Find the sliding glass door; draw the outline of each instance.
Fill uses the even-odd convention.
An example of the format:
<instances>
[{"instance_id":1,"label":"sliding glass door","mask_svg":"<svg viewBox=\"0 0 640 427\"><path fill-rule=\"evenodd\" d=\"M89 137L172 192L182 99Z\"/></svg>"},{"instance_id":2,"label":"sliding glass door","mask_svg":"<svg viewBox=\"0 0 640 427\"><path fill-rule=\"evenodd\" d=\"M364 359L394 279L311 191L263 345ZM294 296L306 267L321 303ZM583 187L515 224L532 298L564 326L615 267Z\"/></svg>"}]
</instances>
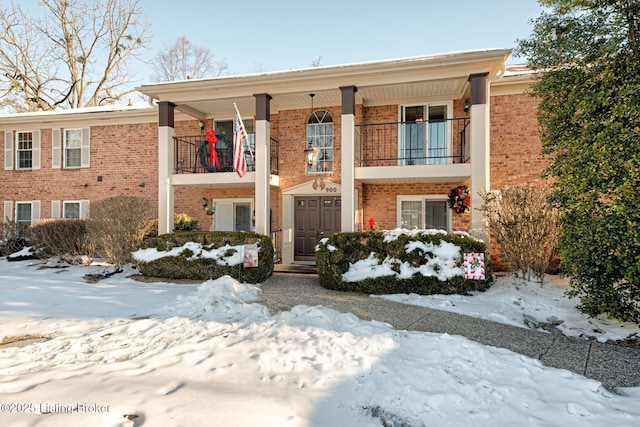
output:
<instances>
[{"instance_id":1,"label":"sliding glass door","mask_svg":"<svg viewBox=\"0 0 640 427\"><path fill-rule=\"evenodd\" d=\"M429 104L426 105L402 106L399 128L400 165L446 164L449 156L451 136L449 130L448 121L450 109L449 104Z\"/></svg>"}]
</instances>

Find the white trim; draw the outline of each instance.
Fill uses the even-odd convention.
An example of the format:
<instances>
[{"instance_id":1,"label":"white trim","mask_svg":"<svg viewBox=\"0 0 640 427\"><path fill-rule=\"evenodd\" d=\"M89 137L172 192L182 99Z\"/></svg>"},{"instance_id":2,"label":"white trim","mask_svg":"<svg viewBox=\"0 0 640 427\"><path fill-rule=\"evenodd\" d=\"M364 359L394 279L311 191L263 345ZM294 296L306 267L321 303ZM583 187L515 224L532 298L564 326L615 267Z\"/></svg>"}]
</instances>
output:
<instances>
[{"instance_id":1,"label":"white trim","mask_svg":"<svg viewBox=\"0 0 640 427\"><path fill-rule=\"evenodd\" d=\"M317 178L282 191L282 254L282 263L291 265L294 261L294 211L295 209L294 198L298 196L338 196L342 198L342 184L336 183L323 179L320 175ZM324 188L318 182L320 181L324 182Z\"/></svg>"},{"instance_id":2,"label":"white trim","mask_svg":"<svg viewBox=\"0 0 640 427\"><path fill-rule=\"evenodd\" d=\"M79 217L77 218L82 218L82 201L78 200L63 200L62 203L61 218L67 218L66 215L66 206L70 204L77 204L78 206L78 211Z\"/></svg>"},{"instance_id":3,"label":"white trim","mask_svg":"<svg viewBox=\"0 0 640 427\"><path fill-rule=\"evenodd\" d=\"M15 138L14 142L15 152L15 170L35 170L40 169L40 132L31 130L21 130L19 131L15 131ZM31 141L32 145L30 150L21 150L19 146L20 134L31 134ZM18 153L21 152L27 152L31 151L32 163L30 167L20 167L20 161Z\"/></svg>"},{"instance_id":4,"label":"white trim","mask_svg":"<svg viewBox=\"0 0 640 427\"><path fill-rule=\"evenodd\" d=\"M16 201L14 205L14 216L16 224L18 221L18 206L21 205L30 205L31 211L29 220L30 224L34 224L34 202L32 201Z\"/></svg>"},{"instance_id":5,"label":"white trim","mask_svg":"<svg viewBox=\"0 0 640 427\"><path fill-rule=\"evenodd\" d=\"M429 107L446 106L446 117L445 119L447 135L446 148L446 158L444 164L448 164L452 163L453 143L453 132L450 128L453 124L451 120L453 119L453 101L450 99L446 101L437 101L403 104L399 104L398 109L398 158L404 157L402 153L404 146L403 137L403 133L400 129L400 124L404 122L403 118L404 112L407 107L423 107L427 116L423 121L428 122ZM429 147L428 130L428 123L427 127L424 131L423 141L424 145L423 148L426 160L424 165L428 165L441 164L439 163L429 163L428 154Z\"/></svg>"},{"instance_id":6,"label":"white trim","mask_svg":"<svg viewBox=\"0 0 640 427\"><path fill-rule=\"evenodd\" d=\"M81 128L66 128L61 131L62 141L61 145L62 151L62 167L65 169L77 169L82 167L83 154L83 133ZM67 132L71 131L80 131L80 146L72 148L70 149L76 150L80 150L80 162L78 165L70 166L68 165L67 152L69 149L67 146Z\"/></svg>"},{"instance_id":7,"label":"white trim","mask_svg":"<svg viewBox=\"0 0 640 427\"><path fill-rule=\"evenodd\" d=\"M448 201L448 195L432 195L398 195L396 203L396 226L401 229L402 207L402 202L406 201L421 202L422 222L420 228L425 228L425 201ZM447 230L444 231L452 232L452 216L451 209L447 209Z\"/></svg>"},{"instance_id":8,"label":"white trim","mask_svg":"<svg viewBox=\"0 0 640 427\"><path fill-rule=\"evenodd\" d=\"M323 170L320 165L321 162L320 157L324 151L329 150L329 147L318 147L316 143L315 147L319 149L318 164L312 168L316 170L310 170L311 166L305 163L305 174L310 175L325 175L334 173L336 145L335 125L336 121L331 113L328 109L320 108L313 110L307 117L305 124L305 149L309 147L308 143L314 140L310 137L308 131L310 125L316 127L322 125L326 125L330 123L332 126L330 135L320 135L325 138L330 136L331 140L331 162L322 162L326 165L329 164L329 170ZM323 111L331 117L331 122L313 123L308 122L317 111Z\"/></svg>"},{"instance_id":9,"label":"white trim","mask_svg":"<svg viewBox=\"0 0 640 427\"><path fill-rule=\"evenodd\" d=\"M216 231L238 231L235 228L235 206L238 204L244 204L249 203L252 216L254 212L255 208L255 202L253 198L225 198L223 199L212 199L212 206L214 206L215 210L212 220L213 230ZM231 220L231 226L234 230L218 230L216 227L216 217L220 218L218 217L220 208L221 210L221 205L231 205L232 210L231 213L233 216ZM255 227L255 222L253 218L251 219L250 229L253 231Z\"/></svg>"}]
</instances>

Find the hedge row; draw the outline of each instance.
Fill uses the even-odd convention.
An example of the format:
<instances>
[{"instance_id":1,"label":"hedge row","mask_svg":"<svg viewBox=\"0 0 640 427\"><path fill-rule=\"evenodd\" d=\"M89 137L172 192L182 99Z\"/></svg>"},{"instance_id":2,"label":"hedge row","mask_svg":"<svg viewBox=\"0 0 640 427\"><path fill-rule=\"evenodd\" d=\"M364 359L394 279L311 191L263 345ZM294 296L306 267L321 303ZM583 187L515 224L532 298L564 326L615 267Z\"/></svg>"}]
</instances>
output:
<instances>
[{"instance_id":1,"label":"hedge row","mask_svg":"<svg viewBox=\"0 0 640 427\"><path fill-rule=\"evenodd\" d=\"M138 268L141 274L152 277L201 280L215 279L227 275L248 283L260 283L272 276L274 265L274 251L271 239L267 236L251 232L182 232L162 235L144 242L141 249L155 248L159 251L169 251L175 248L179 248L190 242L198 243L206 250L228 247L225 251L225 256L233 256L237 250L232 247L248 244L258 244L258 267L244 267L243 263L236 265L221 265L214 259L202 257L187 248L176 256L167 256L151 261L138 261Z\"/></svg>"},{"instance_id":2,"label":"hedge row","mask_svg":"<svg viewBox=\"0 0 640 427\"><path fill-rule=\"evenodd\" d=\"M436 294L466 294L471 291L486 290L493 282L492 271L486 246L483 242L464 235L440 234L417 232L393 236L388 232L351 232L335 234L319 243L316 252L316 264L321 286L329 289L360 292L372 294L414 293L423 295ZM367 259L373 255L381 265L385 260L395 260L390 264L392 271L399 274L402 264L416 270L428 264L435 265L434 272L438 273L440 263L432 252L421 250L407 250L408 248L436 246L440 246L442 242L450 242L459 248L460 256L454 263L462 272L463 253L485 253L485 280L466 280L463 275L457 275L441 280L435 275L424 275L418 272L407 278L400 278L395 274L385 275L373 278L366 278L355 282L345 280L344 276L356 262Z\"/></svg>"}]
</instances>

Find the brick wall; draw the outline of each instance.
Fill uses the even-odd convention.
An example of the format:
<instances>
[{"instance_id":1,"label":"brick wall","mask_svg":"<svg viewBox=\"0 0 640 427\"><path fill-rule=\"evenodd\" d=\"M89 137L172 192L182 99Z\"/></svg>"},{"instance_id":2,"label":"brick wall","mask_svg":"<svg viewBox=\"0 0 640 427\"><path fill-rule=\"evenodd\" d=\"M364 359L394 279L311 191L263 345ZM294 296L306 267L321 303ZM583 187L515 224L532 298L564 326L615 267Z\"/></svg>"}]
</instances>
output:
<instances>
[{"instance_id":1,"label":"brick wall","mask_svg":"<svg viewBox=\"0 0 640 427\"><path fill-rule=\"evenodd\" d=\"M2 177L0 185L3 200L24 201L41 200L41 218L51 217L51 200L73 201L78 200L89 200L94 201L120 194L134 195L148 198L152 203L154 211L157 210L157 168L158 164L157 145L157 123L92 126L90 132L90 168L52 169L52 128L41 128L41 170L25 170L1 171ZM2 161L4 161L4 151L2 151Z\"/></svg>"},{"instance_id":2,"label":"brick wall","mask_svg":"<svg viewBox=\"0 0 640 427\"><path fill-rule=\"evenodd\" d=\"M363 185L363 195L362 200L363 204L364 230L368 230L368 222L369 218L373 218L381 229L393 229L397 227L397 196L426 195L449 195L450 190L458 185L464 185L464 183L455 183L424 184L373 184ZM468 210L465 214L458 214L452 213L452 227L453 231L468 231L470 215Z\"/></svg>"},{"instance_id":3,"label":"brick wall","mask_svg":"<svg viewBox=\"0 0 640 427\"><path fill-rule=\"evenodd\" d=\"M491 97L490 113L491 117L490 136L491 134L491 189L499 189L520 184L541 181L541 175L544 169L548 164L548 160L541 156L542 147L536 117L538 100L529 94L521 94Z\"/></svg>"},{"instance_id":4,"label":"brick wall","mask_svg":"<svg viewBox=\"0 0 640 427\"><path fill-rule=\"evenodd\" d=\"M156 213L158 188L157 122L91 126L91 167L86 169L51 169L51 128L41 128L42 169L38 170L12 171L0 171L0 193L3 199L17 201L42 200L42 218L50 217L51 200L97 200L119 194L129 194L149 198ZM493 189L539 180L547 161L540 156L541 145L536 122L537 100L529 95L491 96L491 184ZM282 191L319 177L339 183L341 179L341 108L337 105L325 108L332 114L334 122L334 157L333 172L324 174L307 174L303 154L306 142L306 124L310 111L306 109L280 111L270 116L271 136L280 142L279 156L280 188L271 188L272 229L279 230L282 226L281 198ZM381 228L396 228L397 195L448 195L450 189L464 183L451 182L434 184L382 185L356 184L359 191L359 203L362 213L360 226L366 229L368 219L373 217ZM201 198L253 198L254 187L244 188L210 189L178 187L175 191L175 211L189 213L205 224L209 224L212 218L206 215L200 203ZM396 122L398 118L398 105L364 107L356 105L356 123ZM180 120L175 123L175 135L200 135L198 120ZM454 230L467 230L469 226L469 212L461 215L452 214ZM462 99L454 102L454 117L464 116ZM211 129L212 121L206 120L206 129ZM4 160L4 151L0 149L0 157Z\"/></svg>"},{"instance_id":5,"label":"brick wall","mask_svg":"<svg viewBox=\"0 0 640 427\"><path fill-rule=\"evenodd\" d=\"M340 182L341 176L341 145L340 141L341 129L341 106L324 107L333 116L334 145L333 150L333 171L328 173L319 173L307 174L304 158L304 151L306 147L306 124L310 113L310 109L296 110L284 110L275 115L271 115L271 136L279 141L279 172L281 188L285 189L293 187L316 178L321 178L334 182Z\"/></svg>"},{"instance_id":6,"label":"brick wall","mask_svg":"<svg viewBox=\"0 0 640 427\"><path fill-rule=\"evenodd\" d=\"M536 116L539 100L530 95L526 94L496 96L491 98L491 170L491 188L495 190L523 184L533 183L539 185L548 185L548 180L541 177L543 171L548 164L548 160L540 156L542 148ZM501 253L500 248L496 241L491 239L491 258L495 268L501 269Z\"/></svg>"}]
</instances>

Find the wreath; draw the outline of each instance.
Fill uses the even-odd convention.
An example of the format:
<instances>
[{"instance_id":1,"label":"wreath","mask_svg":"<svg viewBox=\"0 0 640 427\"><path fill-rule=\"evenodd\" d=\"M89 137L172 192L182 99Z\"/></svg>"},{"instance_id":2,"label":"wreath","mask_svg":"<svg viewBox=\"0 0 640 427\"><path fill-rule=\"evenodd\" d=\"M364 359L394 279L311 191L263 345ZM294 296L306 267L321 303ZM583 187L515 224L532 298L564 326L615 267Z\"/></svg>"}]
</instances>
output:
<instances>
[{"instance_id":1,"label":"wreath","mask_svg":"<svg viewBox=\"0 0 640 427\"><path fill-rule=\"evenodd\" d=\"M449 206L457 213L463 213L470 208L470 194L469 190L467 186L458 186L458 187L451 189L449 196Z\"/></svg>"},{"instance_id":2,"label":"wreath","mask_svg":"<svg viewBox=\"0 0 640 427\"><path fill-rule=\"evenodd\" d=\"M218 169L215 164L211 165L209 164L210 152L209 143L206 141L201 144L198 150L198 154L200 165L208 172L216 172Z\"/></svg>"},{"instance_id":3,"label":"wreath","mask_svg":"<svg viewBox=\"0 0 640 427\"><path fill-rule=\"evenodd\" d=\"M210 172L215 172L221 169L218 159L217 152L216 153L215 145L218 141L215 130L211 130L206 133L207 141L202 143L198 150L198 155L200 163L204 169Z\"/></svg>"}]
</instances>

